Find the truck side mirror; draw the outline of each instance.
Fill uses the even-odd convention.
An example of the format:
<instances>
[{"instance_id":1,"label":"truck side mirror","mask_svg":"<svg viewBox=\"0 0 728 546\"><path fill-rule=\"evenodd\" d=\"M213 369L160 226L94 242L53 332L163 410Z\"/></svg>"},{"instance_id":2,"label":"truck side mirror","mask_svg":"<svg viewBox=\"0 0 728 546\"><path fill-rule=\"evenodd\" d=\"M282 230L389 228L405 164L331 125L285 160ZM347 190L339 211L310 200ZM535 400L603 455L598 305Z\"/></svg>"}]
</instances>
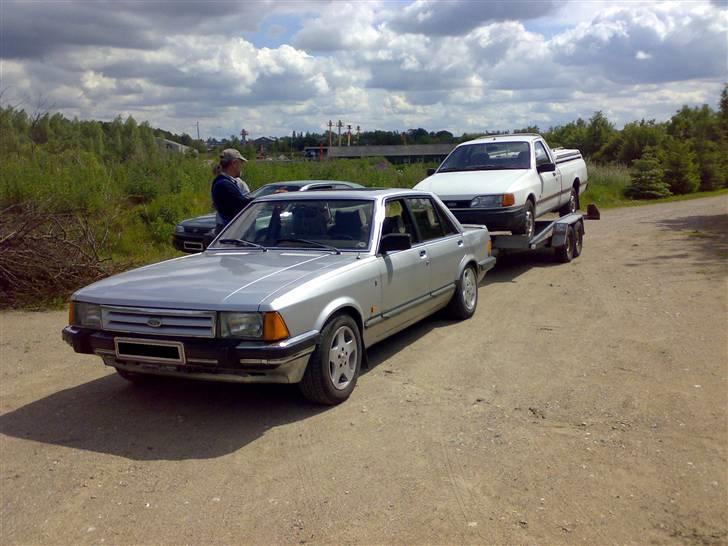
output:
<instances>
[{"instance_id":1,"label":"truck side mirror","mask_svg":"<svg viewBox=\"0 0 728 546\"><path fill-rule=\"evenodd\" d=\"M427 175L428 177L433 175L436 171L436 169L434 168L428 168L427 171Z\"/></svg>"},{"instance_id":2,"label":"truck side mirror","mask_svg":"<svg viewBox=\"0 0 728 546\"><path fill-rule=\"evenodd\" d=\"M537 168L537 172L539 173L550 172L554 172L556 168L555 164L553 163L543 163L545 164L538 165Z\"/></svg>"}]
</instances>

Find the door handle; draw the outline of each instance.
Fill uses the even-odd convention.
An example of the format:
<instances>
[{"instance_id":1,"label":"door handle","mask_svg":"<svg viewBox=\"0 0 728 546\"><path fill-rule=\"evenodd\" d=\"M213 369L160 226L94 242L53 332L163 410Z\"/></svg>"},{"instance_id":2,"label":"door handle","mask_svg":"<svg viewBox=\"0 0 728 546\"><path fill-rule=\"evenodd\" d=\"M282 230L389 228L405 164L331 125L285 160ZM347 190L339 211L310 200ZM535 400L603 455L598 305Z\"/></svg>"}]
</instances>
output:
<instances>
[{"instance_id":1,"label":"door handle","mask_svg":"<svg viewBox=\"0 0 728 546\"><path fill-rule=\"evenodd\" d=\"M426 250L421 250L419 254L421 258L422 257L426 257L427 255L427 254Z\"/></svg>"},{"instance_id":2,"label":"door handle","mask_svg":"<svg viewBox=\"0 0 728 546\"><path fill-rule=\"evenodd\" d=\"M458 240L457 243L459 247L462 247L464 244L462 240Z\"/></svg>"},{"instance_id":3,"label":"door handle","mask_svg":"<svg viewBox=\"0 0 728 546\"><path fill-rule=\"evenodd\" d=\"M552 176L554 177L558 176L556 174L556 172L552 172Z\"/></svg>"}]
</instances>

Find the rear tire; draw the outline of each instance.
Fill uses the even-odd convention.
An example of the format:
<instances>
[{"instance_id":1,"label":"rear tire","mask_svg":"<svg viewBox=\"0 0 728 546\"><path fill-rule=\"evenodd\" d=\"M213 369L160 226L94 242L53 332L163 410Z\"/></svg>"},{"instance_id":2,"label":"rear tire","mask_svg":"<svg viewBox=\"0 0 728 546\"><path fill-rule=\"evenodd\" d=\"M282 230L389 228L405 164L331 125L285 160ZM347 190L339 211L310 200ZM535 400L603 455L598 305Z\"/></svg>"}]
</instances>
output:
<instances>
[{"instance_id":1,"label":"rear tire","mask_svg":"<svg viewBox=\"0 0 728 546\"><path fill-rule=\"evenodd\" d=\"M560 216L562 216L576 212L578 208L578 196L576 190L573 186L571 189L569 200L566 204L559 209Z\"/></svg>"},{"instance_id":2,"label":"rear tire","mask_svg":"<svg viewBox=\"0 0 728 546\"><path fill-rule=\"evenodd\" d=\"M356 384L361 366L363 350L363 345L359 328L356 322L351 316L344 314L330 319L323 329L320 343L312 354L299 387L304 397L313 402L325 405L336 405L348 399Z\"/></svg>"},{"instance_id":3,"label":"rear tire","mask_svg":"<svg viewBox=\"0 0 728 546\"><path fill-rule=\"evenodd\" d=\"M447 315L456 320L466 320L473 316L477 307L478 297L478 285L477 274L473 266L468 266L464 270L456 284L455 292L447 307Z\"/></svg>"},{"instance_id":4,"label":"rear tire","mask_svg":"<svg viewBox=\"0 0 728 546\"><path fill-rule=\"evenodd\" d=\"M566 241L564 246L555 249L555 255L557 260L562 263L566 263L571 262L574 257L575 241L576 237L574 227L570 226L567 231Z\"/></svg>"}]
</instances>

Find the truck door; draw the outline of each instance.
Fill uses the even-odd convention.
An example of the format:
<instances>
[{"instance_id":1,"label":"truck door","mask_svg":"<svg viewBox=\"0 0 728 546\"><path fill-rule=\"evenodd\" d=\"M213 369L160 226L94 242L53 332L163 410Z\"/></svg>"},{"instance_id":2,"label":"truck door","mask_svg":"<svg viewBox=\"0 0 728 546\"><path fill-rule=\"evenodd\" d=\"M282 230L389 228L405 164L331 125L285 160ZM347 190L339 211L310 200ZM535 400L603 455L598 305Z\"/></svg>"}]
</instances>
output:
<instances>
[{"instance_id":1,"label":"truck door","mask_svg":"<svg viewBox=\"0 0 728 546\"><path fill-rule=\"evenodd\" d=\"M540 173L542 191L536 205L536 216L555 209L560 206L561 192L561 175L557 166L556 171ZM543 164L555 162L554 158L550 155L541 141L534 142L535 161L536 167Z\"/></svg>"}]
</instances>

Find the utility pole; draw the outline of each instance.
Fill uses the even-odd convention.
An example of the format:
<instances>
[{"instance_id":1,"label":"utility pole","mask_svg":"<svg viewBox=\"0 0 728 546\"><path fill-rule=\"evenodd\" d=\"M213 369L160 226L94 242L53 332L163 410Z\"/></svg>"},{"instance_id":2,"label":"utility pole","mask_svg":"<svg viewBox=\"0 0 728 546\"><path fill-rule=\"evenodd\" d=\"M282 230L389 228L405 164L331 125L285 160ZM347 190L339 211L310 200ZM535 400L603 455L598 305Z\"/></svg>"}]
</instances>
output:
<instances>
[{"instance_id":1,"label":"utility pole","mask_svg":"<svg viewBox=\"0 0 728 546\"><path fill-rule=\"evenodd\" d=\"M352 132L351 134L352 127L349 123L347 126L347 146L351 147L351 140Z\"/></svg>"},{"instance_id":2,"label":"utility pole","mask_svg":"<svg viewBox=\"0 0 728 546\"><path fill-rule=\"evenodd\" d=\"M341 130L343 126L343 124L341 120L339 120L337 124L338 132L338 146L341 147Z\"/></svg>"},{"instance_id":3,"label":"utility pole","mask_svg":"<svg viewBox=\"0 0 728 546\"><path fill-rule=\"evenodd\" d=\"M358 125L357 124L356 131L356 145L359 145L360 130L360 126Z\"/></svg>"},{"instance_id":4,"label":"utility pole","mask_svg":"<svg viewBox=\"0 0 728 546\"><path fill-rule=\"evenodd\" d=\"M200 140L199 122L198 120L196 124L197 128L197 140Z\"/></svg>"},{"instance_id":5,"label":"utility pole","mask_svg":"<svg viewBox=\"0 0 728 546\"><path fill-rule=\"evenodd\" d=\"M240 133L241 139L242 144L245 145L246 143L246 137L247 137L249 133L243 128Z\"/></svg>"},{"instance_id":6,"label":"utility pole","mask_svg":"<svg viewBox=\"0 0 728 546\"><path fill-rule=\"evenodd\" d=\"M331 120L329 120L328 125L328 145L330 149L332 146L332 130L333 124Z\"/></svg>"}]
</instances>

